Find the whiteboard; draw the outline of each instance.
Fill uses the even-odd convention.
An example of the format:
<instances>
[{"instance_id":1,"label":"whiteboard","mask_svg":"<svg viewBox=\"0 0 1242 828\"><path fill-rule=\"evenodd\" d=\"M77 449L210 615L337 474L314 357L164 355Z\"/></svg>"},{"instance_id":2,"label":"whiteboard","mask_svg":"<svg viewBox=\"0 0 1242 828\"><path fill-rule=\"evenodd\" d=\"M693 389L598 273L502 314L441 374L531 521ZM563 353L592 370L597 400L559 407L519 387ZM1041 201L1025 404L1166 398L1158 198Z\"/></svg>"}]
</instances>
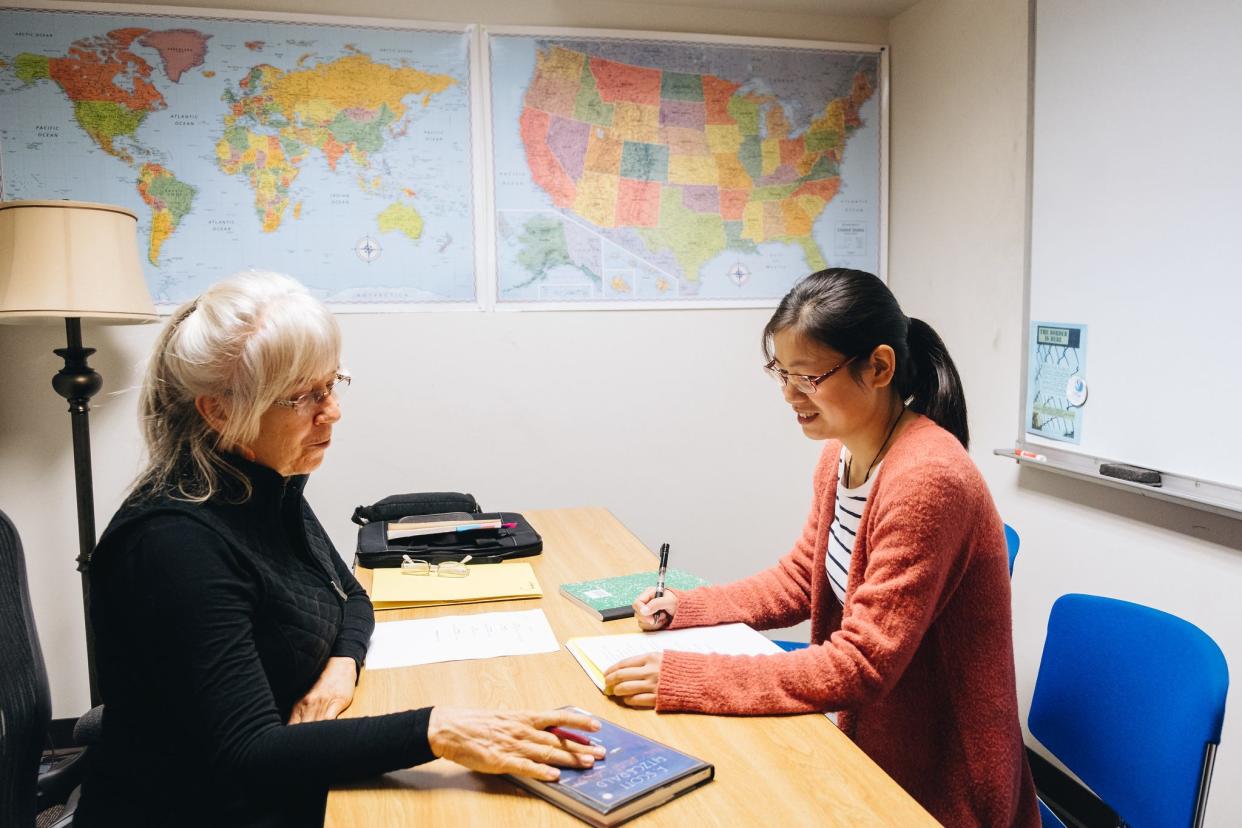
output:
<instances>
[{"instance_id":1,"label":"whiteboard","mask_svg":"<svg viewBox=\"0 0 1242 828\"><path fill-rule=\"evenodd\" d=\"M1235 422L1242 413L1242 57L1242 1L1225 0L1038 0L1035 20L1031 163L1029 321L1086 324L1090 338L1084 371L1089 390L1076 444L1027 435L1025 416L1019 440L1029 446L1141 466L1199 481L1242 487L1242 446Z\"/></svg>"}]
</instances>

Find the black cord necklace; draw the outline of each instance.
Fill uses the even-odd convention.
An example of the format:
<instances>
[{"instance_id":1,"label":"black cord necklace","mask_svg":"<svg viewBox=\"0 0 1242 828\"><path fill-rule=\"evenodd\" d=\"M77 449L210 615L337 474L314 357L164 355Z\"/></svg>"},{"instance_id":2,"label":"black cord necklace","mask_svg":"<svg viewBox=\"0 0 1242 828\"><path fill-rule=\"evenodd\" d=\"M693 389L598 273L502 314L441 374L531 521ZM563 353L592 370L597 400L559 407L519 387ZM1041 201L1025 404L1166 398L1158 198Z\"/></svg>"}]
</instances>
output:
<instances>
[{"instance_id":1,"label":"black cord necklace","mask_svg":"<svg viewBox=\"0 0 1242 828\"><path fill-rule=\"evenodd\" d=\"M897 425L902 417L906 409L905 404L903 403L896 418L894 419L882 444L871 462L868 466L863 479L858 485L860 486L865 484L869 478L870 474L878 460L883 453L894 433ZM852 466L852 455L847 459L845 465L845 472L847 489L850 479L850 474Z\"/></svg>"}]
</instances>

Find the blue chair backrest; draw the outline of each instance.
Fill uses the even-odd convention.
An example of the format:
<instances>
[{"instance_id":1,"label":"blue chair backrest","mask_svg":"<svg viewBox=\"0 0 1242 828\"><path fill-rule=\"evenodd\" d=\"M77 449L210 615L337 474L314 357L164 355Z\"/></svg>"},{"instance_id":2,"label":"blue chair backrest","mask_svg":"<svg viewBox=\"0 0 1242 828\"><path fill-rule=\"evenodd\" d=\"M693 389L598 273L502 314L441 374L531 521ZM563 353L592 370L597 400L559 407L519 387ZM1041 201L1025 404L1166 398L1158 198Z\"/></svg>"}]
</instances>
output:
<instances>
[{"instance_id":1,"label":"blue chair backrest","mask_svg":"<svg viewBox=\"0 0 1242 828\"><path fill-rule=\"evenodd\" d=\"M1004 523L1004 531L1008 554L1009 572L1012 577L1015 560L1019 550L1020 544L1020 539L1018 533L1009 524Z\"/></svg>"},{"instance_id":2,"label":"blue chair backrest","mask_svg":"<svg viewBox=\"0 0 1242 828\"><path fill-rule=\"evenodd\" d=\"M1028 722L1032 734L1133 828L1188 826L1194 824L1206 747L1219 743L1228 688L1228 670L1222 651L1206 633L1183 619L1143 605L1097 596L1070 594L1057 599L1052 610Z\"/></svg>"}]
</instances>

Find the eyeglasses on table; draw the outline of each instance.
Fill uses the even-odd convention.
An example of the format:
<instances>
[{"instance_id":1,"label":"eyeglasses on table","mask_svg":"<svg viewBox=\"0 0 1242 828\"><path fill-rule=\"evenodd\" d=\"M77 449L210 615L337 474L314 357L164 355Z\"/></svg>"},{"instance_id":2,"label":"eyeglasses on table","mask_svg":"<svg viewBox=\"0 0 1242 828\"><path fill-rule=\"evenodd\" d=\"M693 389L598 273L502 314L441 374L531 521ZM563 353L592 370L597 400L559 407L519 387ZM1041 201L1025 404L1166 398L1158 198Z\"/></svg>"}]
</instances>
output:
<instances>
[{"instance_id":1,"label":"eyeglasses on table","mask_svg":"<svg viewBox=\"0 0 1242 828\"><path fill-rule=\"evenodd\" d=\"M423 560L413 559L408 555L403 555L400 568L403 575L427 576L436 575L441 577L462 578L466 577L471 573L466 565L472 556L468 555L460 561L448 561L436 564Z\"/></svg>"}]
</instances>

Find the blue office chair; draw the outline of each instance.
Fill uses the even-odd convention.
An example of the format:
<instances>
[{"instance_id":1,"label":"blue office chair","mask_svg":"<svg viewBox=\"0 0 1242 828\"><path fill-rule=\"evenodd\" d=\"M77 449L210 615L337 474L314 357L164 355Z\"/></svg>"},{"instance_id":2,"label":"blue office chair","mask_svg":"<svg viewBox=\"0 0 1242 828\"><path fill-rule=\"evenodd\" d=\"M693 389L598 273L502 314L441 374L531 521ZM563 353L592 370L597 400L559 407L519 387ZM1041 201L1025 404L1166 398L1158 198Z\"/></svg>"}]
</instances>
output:
<instances>
[{"instance_id":1,"label":"blue office chair","mask_svg":"<svg viewBox=\"0 0 1242 828\"><path fill-rule=\"evenodd\" d=\"M1009 572L1012 578L1014 565L1020 546L1020 539L1018 533L1009 524L1004 523L1004 532L1008 555Z\"/></svg>"},{"instance_id":2,"label":"blue office chair","mask_svg":"<svg viewBox=\"0 0 1242 828\"><path fill-rule=\"evenodd\" d=\"M1214 641L1196 626L1165 612L1129 602L1095 596L1072 594L1060 597L1053 606L1028 722L1031 733L1132 828L1202 825L1216 748L1219 743L1228 688L1226 659Z\"/></svg>"}]
</instances>

